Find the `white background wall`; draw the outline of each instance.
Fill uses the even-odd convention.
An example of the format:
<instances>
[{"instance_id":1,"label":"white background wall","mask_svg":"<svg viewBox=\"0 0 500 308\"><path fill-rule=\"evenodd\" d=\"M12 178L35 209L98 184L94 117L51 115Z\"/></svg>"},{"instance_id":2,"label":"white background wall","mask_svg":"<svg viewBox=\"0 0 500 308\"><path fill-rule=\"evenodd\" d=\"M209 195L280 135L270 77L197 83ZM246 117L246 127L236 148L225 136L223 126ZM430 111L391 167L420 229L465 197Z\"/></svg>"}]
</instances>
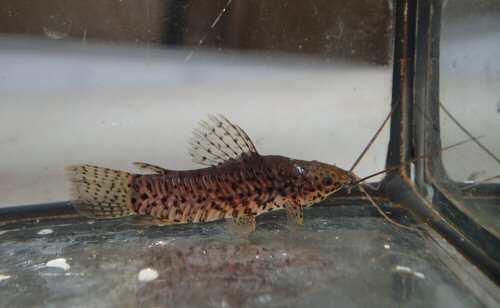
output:
<instances>
[{"instance_id":1,"label":"white background wall","mask_svg":"<svg viewBox=\"0 0 500 308\"><path fill-rule=\"evenodd\" d=\"M68 200L67 185L62 169L67 164L86 163L135 172L131 162L142 161L157 164L172 169L198 168L187 153L187 142L194 126L209 113L221 113L242 127L253 139L261 154L277 154L308 160L316 159L348 169L368 142L389 111L392 68L343 64L326 65L319 59L279 55L226 53L217 55L197 52L185 63L189 51L150 50L128 47L90 46L79 43L49 44L45 42L11 40L0 45L0 173L0 206L31 204ZM355 172L362 176L384 169L388 133L387 129Z\"/></svg>"}]
</instances>

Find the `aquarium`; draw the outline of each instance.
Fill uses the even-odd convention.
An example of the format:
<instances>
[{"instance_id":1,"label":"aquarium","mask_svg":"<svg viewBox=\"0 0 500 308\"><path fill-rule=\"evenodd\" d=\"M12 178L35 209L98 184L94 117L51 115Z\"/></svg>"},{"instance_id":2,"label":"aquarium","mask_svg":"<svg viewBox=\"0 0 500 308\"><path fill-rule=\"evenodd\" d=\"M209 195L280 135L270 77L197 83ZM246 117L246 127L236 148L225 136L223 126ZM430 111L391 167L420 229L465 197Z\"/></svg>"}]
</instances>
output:
<instances>
[{"instance_id":1,"label":"aquarium","mask_svg":"<svg viewBox=\"0 0 500 308\"><path fill-rule=\"evenodd\" d=\"M207 306L212 307L269 306L395 306L494 307L498 305L500 184L499 111L499 58L500 8L495 1L481 1L474 5L464 1L312 1L194 1L171 0L74 2L54 1L1 1L0 6L0 145L3 158L0 162L0 295L4 306ZM362 181L359 189L348 185L332 194L313 196L315 205L304 209L303 226L297 223L303 211L291 211L290 199L282 204L285 209L257 214L254 232L245 232L222 219L208 222L170 223L133 216L100 221L79 207L70 165L87 164L134 174L159 173L158 182L136 182L147 192L173 170L205 169L209 161L226 162L225 150L251 145L260 156L279 155L293 164L293 172L310 174L305 161L318 161ZM204 120L217 129L212 117L229 121L219 128L222 136L240 135L231 148L205 142L205 147L223 149L216 157L196 152L197 129L204 131ZM252 194L251 203L275 192L261 192L242 177L231 189ZM296 177L286 183L297 190L276 188L283 200L305 189ZM217 166L206 169L206 179L216 179ZM108 198L117 188L108 186L97 195ZM139 202L140 195L123 197L126 202ZM135 162L151 163L142 171ZM245 209L244 198L233 205ZM115 199L109 205L110 209L121 203ZM251 164L248 170L266 169ZM208 207L202 198L196 204Z\"/></svg>"}]
</instances>

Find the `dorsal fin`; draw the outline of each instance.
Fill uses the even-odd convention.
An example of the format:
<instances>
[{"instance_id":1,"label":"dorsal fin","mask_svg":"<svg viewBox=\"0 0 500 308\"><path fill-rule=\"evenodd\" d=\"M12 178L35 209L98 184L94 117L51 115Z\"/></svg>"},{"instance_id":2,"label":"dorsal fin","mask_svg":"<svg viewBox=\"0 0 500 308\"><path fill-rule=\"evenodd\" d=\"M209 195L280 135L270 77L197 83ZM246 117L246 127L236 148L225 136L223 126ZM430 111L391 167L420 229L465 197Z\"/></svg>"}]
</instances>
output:
<instances>
[{"instance_id":1,"label":"dorsal fin","mask_svg":"<svg viewBox=\"0 0 500 308\"><path fill-rule=\"evenodd\" d=\"M150 164L141 162L134 162L133 164L139 169L143 171L150 171L154 173L167 175L165 174L167 174L172 171L160 167L155 165Z\"/></svg>"},{"instance_id":2,"label":"dorsal fin","mask_svg":"<svg viewBox=\"0 0 500 308\"><path fill-rule=\"evenodd\" d=\"M201 121L198 128L193 131L193 136L190 141L190 145L189 152L194 162L205 165L214 166L219 165L229 160L235 159L239 159L246 156L254 156L258 154L253 143L246 133L238 126L232 123L222 115L214 116L209 114L208 121Z\"/></svg>"}]
</instances>

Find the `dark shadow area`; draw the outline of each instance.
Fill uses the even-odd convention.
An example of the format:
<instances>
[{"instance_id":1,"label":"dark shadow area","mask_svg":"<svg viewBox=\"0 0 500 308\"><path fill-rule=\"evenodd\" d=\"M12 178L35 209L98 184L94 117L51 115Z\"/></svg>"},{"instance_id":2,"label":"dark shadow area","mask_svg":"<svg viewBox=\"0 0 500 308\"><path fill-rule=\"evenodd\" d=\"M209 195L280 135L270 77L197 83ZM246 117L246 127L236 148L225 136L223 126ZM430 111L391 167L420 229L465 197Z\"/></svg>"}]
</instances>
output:
<instances>
[{"instance_id":1,"label":"dark shadow area","mask_svg":"<svg viewBox=\"0 0 500 308\"><path fill-rule=\"evenodd\" d=\"M177 47L200 48L215 51L226 49L294 53L340 59L370 64L389 64L391 59L392 11L390 2L382 0L372 1L361 0L351 1L320 1L306 2L289 0L283 1L233 1L224 0L208 1L186 0L154 0L134 2L109 0L101 1L70 2L57 0L49 1L22 1L2 0L0 4L0 34L34 35L53 40L101 41L106 44L129 43L150 47L164 44Z\"/></svg>"}]
</instances>

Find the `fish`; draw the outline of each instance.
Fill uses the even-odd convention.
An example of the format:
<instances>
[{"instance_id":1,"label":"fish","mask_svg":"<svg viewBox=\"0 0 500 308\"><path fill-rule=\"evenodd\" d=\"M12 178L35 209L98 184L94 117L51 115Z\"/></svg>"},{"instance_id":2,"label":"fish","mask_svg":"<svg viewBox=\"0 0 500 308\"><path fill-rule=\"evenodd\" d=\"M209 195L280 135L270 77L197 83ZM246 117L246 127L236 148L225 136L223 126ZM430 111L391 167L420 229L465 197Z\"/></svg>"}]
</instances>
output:
<instances>
[{"instance_id":1,"label":"fish","mask_svg":"<svg viewBox=\"0 0 500 308\"><path fill-rule=\"evenodd\" d=\"M96 166L80 164L66 167L66 175L70 182L70 192L73 206L79 214L95 219L111 219L131 216L135 223L162 225L205 222L225 219L230 230L246 234L252 232L256 226L256 216L276 210L285 210L290 227L294 231L300 230L304 224L303 208L311 206L327 198L359 178L351 172L323 162L299 160L277 155L260 155L251 139L240 127L221 115L210 115L207 120L200 122L199 128L195 129L190 143L189 152L194 162L201 164L204 168L189 170L170 170L151 164L139 162L133 164L147 174L135 174Z\"/></svg>"}]
</instances>

